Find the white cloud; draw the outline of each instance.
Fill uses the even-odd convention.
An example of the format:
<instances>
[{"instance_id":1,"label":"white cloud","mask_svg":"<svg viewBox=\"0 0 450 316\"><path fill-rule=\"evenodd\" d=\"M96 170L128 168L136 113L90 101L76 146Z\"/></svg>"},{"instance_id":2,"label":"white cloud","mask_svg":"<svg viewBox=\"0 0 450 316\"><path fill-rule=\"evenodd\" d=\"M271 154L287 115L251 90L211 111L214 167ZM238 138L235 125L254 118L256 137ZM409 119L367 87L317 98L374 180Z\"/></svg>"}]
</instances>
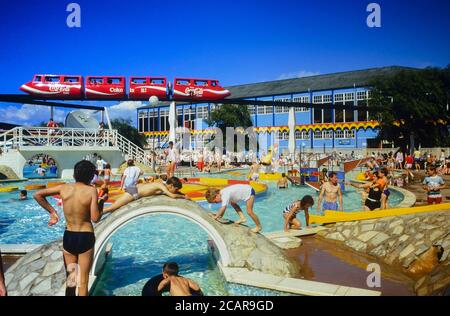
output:
<instances>
[{"instance_id":1,"label":"white cloud","mask_svg":"<svg viewBox=\"0 0 450 316\"><path fill-rule=\"evenodd\" d=\"M288 73L281 74L278 78L278 80L280 80L296 78L308 77L313 76L320 75L320 72L314 72L310 71L300 70L300 71Z\"/></svg>"},{"instance_id":2,"label":"white cloud","mask_svg":"<svg viewBox=\"0 0 450 316\"><path fill-rule=\"evenodd\" d=\"M28 104L24 104L20 106L4 106L0 107L0 121L7 123L23 125L37 125L44 121L47 122L50 117L50 108L48 107ZM67 111L56 109L54 111L54 120L57 122L65 122Z\"/></svg>"},{"instance_id":3,"label":"white cloud","mask_svg":"<svg viewBox=\"0 0 450 316\"><path fill-rule=\"evenodd\" d=\"M108 108L111 119L120 118L127 119L131 119L135 125L137 122L136 123L137 108L141 107L146 105L143 102L139 101L123 101L125 102L120 102L119 104L111 106Z\"/></svg>"}]
</instances>

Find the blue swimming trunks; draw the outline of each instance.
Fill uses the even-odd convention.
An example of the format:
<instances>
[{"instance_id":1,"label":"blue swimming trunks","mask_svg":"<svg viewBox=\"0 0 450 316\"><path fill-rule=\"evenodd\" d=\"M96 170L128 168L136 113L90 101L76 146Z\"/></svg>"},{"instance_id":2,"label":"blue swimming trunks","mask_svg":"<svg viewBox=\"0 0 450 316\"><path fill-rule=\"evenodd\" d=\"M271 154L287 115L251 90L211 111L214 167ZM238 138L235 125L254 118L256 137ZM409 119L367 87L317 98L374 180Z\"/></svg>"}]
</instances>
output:
<instances>
[{"instance_id":1,"label":"blue swimming trunks","mask_svg":"<svg viewBox=\"0 0 450 316\"><path fill-rule=\"evenodd\" d=\"M324 201L322 205L322 210L324 211L328 210L332 211L336 211L340 208L339 207L337 202L328 202Z\"/></svg>"}]
</instances>

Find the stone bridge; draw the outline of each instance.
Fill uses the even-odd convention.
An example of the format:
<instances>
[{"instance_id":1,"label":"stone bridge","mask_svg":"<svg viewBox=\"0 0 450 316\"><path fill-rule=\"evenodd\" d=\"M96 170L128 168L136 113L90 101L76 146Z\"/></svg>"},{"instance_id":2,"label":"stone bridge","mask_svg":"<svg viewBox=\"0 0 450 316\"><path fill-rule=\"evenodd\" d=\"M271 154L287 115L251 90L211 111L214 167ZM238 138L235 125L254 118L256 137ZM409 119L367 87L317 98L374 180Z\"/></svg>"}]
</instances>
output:
<instances>
[{"instance_id":1,"label":"stone bridge","mask_svg":"<svg viewBox=\"0 0 450 316\"><path fill-rule=\"evenodd\" d=\"M206 231L211 239L215 244L220 262L223 267L236 268L259 271L268 274L285 277L294 277L300 273L300 269L297 264L289 260L284 251L262 235L252 233L249 228L241 226L220 224L211 217L206 210L194 202L185 200L176 200L161 196L141 199L120 209L103 220L95 227L96 235L95 257L91 273L92 281L100 274L105 261L107 244L112 235L119 229L128 223L141 217L156 214L170 214L182 217L197 224ZM62 255L62 242L59 240L35 250L22 258L6 272L6 279L10 295L63 295L65 283Z\"/></svg>"}]
</instances>

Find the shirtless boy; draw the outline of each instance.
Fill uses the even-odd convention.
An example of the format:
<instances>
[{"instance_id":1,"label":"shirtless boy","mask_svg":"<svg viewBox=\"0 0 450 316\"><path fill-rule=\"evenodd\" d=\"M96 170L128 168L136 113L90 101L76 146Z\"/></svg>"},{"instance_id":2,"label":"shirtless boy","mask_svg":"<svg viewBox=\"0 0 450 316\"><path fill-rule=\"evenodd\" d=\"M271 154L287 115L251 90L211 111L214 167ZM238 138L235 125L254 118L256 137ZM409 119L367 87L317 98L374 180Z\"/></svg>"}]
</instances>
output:
<instances>
[{"instance_id":1,"label":"shirtless boy","mask_svg":"<svg viewBox=\"0 0 450 316\"><path fill-rule=\"evenodd\" d=\"M59 217L56 211L46 198L50 196L58 195L62 198L64 215L66 222L66 229L64 234L63 243L64 264L69 278L69 271L73 268L74 264L79 266L79 286L78 296L88 296L89 273L93 260L95 240L94 229L92 223L100 221L102 214L102 210L98 203L98 199L97 190L90 185L96 171L96 166L90 162L84 160L77 163L74 168L74 176L76 183L66 184L52 188L42 190L35 193L34 198L44 209L50 213L50 217L49 226L53 226L59 221ZM76 291L76 287L71 286L70 282L67 281L66 296L75 296Z\"/></svg>"},{"instance_id":2,"label":"shirtless boy","mask_svg":"<svg viewBox=\"0 0 450 316\"><path fill-rule=\"evenodd\" d=\"M319 196L317 209L320 213L320 209L322 206L322 211L328 210L335 211L340 210L338 211L343 211L343 197L341 188L338 182L337 174L334 172L329 173L329 180L323 184ZM337 203L339 198L339 204ZM322 203L323 200L323 205Z\"/></svg>"},{"instance_id":3,"label":"shirtless boy","mask_svg":"<svg viewBox=\"0 0 450 316\"><path fill-rule=\"evenodd\" d=\"M192 296L191 290L192 291L200 292L200 288L197 283L190 279L179 276L179 268L177 263L165 263L163 269L163 275L164 279L158 286L158 291L162 291L170 283L170 296Z\"/></svg>"},{"instance_id":4,"label":"shirtless boy","mask_svg":"<svg viewBox=\"0 0 450 316\"><path fill-rule=\"evenodd\" d=\"M127 192L111 205L104 209L104 213L110 213L115 211L125 205L133 201L141 198L146 197L157 195L165 195L171 198L187 198L178 191L183 187L181 182L177 177L173 177L167 180L166 184L162 183L155 182L146 184L142 184L137 186L137 193L133 195Z\"/></svg>"}]
</instances>

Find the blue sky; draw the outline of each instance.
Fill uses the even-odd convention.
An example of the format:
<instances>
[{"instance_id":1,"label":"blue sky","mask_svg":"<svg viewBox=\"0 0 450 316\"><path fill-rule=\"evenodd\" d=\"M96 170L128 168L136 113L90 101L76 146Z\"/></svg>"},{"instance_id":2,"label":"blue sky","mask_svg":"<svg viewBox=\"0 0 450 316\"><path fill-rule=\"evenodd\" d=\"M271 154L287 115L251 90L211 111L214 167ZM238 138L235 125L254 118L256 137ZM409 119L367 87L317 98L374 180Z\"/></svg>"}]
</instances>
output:
<instances>
[{"instance_id":1,"label":"blue sky","mask_svg":"<svg viewBox=\"0 0 450 316\"><path fill-rule=\"evenodd\" d=\"M20 93L17 88L37 73L96 75L161 75L171 78L178 76L217 78L224 86L382 66L397 65L417 67L436 66L443 67L450 63L450 18L450 2L446 0L341 0L289 1L285 0L185 1L154 1L45 0L41 1L2 1L0 15L0 93ZM0 104L0 121L24 124L33 124L48 117L48 110L31 106ZM373 29L366 27L366 7L371 2L380 3L382 12L382 27ZM68 28L66 7L71 1L81 5L81 28ZM134 109L139 103L113 104L113 115L135 117ZM58 112L62 118L65 113Z\"/></svg>"}]
</instances>

